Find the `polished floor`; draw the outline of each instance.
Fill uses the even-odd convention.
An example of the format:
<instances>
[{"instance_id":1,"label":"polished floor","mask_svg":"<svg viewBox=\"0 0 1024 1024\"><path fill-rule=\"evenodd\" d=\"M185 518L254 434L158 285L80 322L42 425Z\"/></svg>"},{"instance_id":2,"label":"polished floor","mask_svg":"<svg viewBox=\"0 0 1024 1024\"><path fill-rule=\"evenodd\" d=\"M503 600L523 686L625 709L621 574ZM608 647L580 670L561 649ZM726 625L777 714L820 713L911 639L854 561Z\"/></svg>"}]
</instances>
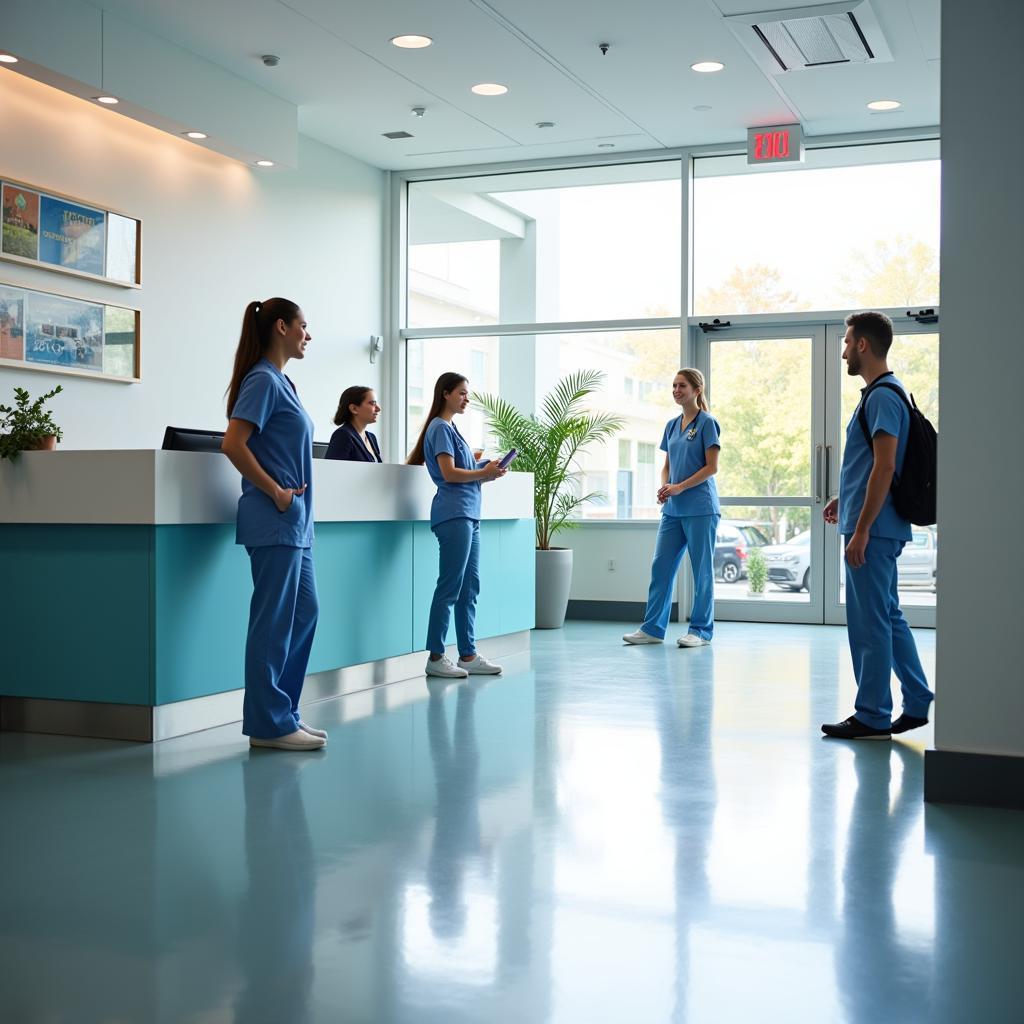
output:
<instances>
[{"instance_id":1,"label":"polished floor","mask_svg":"<svg viewBox=\"0 0 1024 1024\"><path fill-rule=\"evenodd\" d=\"M721 623L711 648L621 647L625 625L573 622L562 631L534 633L533 653L506 660L506 675L485 685L428 686L422 678L310 707L307 720L330 730L330 746L320 754L249 752L234 726L147 746L42 736L0 735L0 1019L7 1024L466 1022L601 1024L803 1022L1015 1024L1024 1020L1024 813L922 804L922 765L931 727L900 741L851 744L819 738L818 725L851 711L852 683L844 629ZM917 638L930 675L934 664L934 633L920 630Z\"/></svg>"}]
</instances>

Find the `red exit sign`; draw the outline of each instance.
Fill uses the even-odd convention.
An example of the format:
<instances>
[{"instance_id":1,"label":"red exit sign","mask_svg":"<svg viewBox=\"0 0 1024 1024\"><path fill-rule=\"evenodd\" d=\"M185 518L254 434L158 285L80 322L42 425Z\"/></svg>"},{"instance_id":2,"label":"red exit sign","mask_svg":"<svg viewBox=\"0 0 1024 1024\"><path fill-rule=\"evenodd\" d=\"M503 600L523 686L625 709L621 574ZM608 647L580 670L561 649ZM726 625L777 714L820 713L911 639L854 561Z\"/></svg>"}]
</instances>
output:
<instances>
[{"instance_id":1,"label":"red exit sign","mask_svg":"<svg viewBox=\"0 0 1024 1024\"><path fill-rule=\"evenodd\" d=\"M763 164L787 162L801 162L804 156L802 129L798 123L793 125L769 126L748 129L747 150L747 164Z\"/></svg>"}]
</instances>

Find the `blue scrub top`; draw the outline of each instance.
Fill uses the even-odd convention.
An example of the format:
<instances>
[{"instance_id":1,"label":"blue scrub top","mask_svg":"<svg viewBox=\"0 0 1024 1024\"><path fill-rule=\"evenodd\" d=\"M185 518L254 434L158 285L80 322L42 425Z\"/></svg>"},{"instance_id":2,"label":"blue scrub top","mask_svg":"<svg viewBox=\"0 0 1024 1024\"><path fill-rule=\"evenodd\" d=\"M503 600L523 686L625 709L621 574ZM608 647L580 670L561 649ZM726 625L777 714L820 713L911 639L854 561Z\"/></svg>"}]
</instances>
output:
<instances>
[{"instance_id":1,"label":"blue scrub top","mask_svg":"<svg viewBox=\"0 0 1024 1024\"><path fill-rule=\"evenodd\" d=\"M853 535L865 499L867 483L874 461L873 448L868 445L859 422L859 402L848 424L840 478L839 500L840 530L843 535ZM896 478L902 473L909 431L909 413L902 399L889 388L880 387L871 392L865 407L867 423L873 439L879 432L898 438L896 462ZM912 538L911 524L897 514L890 492L870 530L870 536L908 541ZM889 373L884 379L905 389L901 381Z\"/></svg>"},{"instance_id":2,"label":"blue scrub top","mask_svg":"<svg viewBox=\"0 0 1024 1024\"><path fill-rule=\"evenodd\" d=\"M456 427L440 417L435 417L428 426L424 439L424 455L426 468L437 489L431 508L431 527L455 518L480 519L481 499L481 483L477 481L462 483L452 483L444 480L437 462L437 455L450 454L457 469L474 470L480 467L474 458L470 447Z\"/></svg>"},{"instance_id":3,"label":"blue scrub top","mask_svg":"<svg viewBox=\"0 0 1024 1024\"><path fill-rule=\"evenodd\" d=\"M712 447L720 447L720 424L709 414L701 409L691 424L682 432L682 416L675 416L665 427L660 449L669 455L669 483L679 483L707 465L706 450ZM714 476L697 485L671 497L662 507L662 513L674 516L696 516L720 514L720 503Z\"/></svg>"},{"instance_id":4,"label":"blue scrub top","mask_svg":"<svg viewBox=\"0 0 1024 1024\"><path fill-rule=\"evenodd\" d=\"M246 443L262 468L283 488L297 488L307 484L304 494L294 496L290 507L282 514L268 496L243 477L237 517L236 542L252 548L277 545L304 548L311 547L313 535L312 443L313 423L299 400L293 382L267 360L262 358L244 378L231 417L251 423L255 428Z\"/></svg>"}]
</instances>

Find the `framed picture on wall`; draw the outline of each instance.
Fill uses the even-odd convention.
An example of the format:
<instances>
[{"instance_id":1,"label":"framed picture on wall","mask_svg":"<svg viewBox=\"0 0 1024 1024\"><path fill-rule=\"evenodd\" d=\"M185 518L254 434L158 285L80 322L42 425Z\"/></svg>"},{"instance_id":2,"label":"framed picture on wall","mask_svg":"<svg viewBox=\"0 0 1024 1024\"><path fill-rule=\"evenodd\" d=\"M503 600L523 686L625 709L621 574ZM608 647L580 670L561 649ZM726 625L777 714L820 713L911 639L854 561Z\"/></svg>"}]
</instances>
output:
<instances>
[{"instance_id":1,"label":"framed picture on wall","mask_svg":"<svg viewBox=\"0 0 1024 1024\"><path fill-rule=\"evenodd\" d=\"M2 234L0 238L0 258L128 287L138 287L141 283L141 221L73 197L51 192L20 182L4 180L0 183L2 202Z\"/></svg>"},{"instance_id":2,"label":"framed picture on wall","mask_svg":"<svg viewBox=\"0 0 1024 1024\"><path fill-rule=\"evenodd\" d=\"M140 381L140 315L138 310L0 283L0 368L6 366L128 382Z\"/></svg>"}]
</instances>

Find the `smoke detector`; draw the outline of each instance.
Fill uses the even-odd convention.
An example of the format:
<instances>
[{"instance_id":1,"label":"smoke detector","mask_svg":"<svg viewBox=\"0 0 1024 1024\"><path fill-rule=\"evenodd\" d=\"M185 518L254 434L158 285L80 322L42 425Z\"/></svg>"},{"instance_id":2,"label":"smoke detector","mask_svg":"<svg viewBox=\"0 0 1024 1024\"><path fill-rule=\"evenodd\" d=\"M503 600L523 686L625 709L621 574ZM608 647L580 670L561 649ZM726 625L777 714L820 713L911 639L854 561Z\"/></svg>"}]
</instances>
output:
<instances>
[{"instance_id":1,"label":"smoke detector","mask_svg":"<svg viewBox=\"0 0 1024 1024\"><path fill-rule=\"evenodd\" d=\"M725 17L728 26L763 70L776 76L799 70L849 64L892 62L892 54L869 0L845 0L811 6L772 10Z\"/></svg>"}]
</instances>

